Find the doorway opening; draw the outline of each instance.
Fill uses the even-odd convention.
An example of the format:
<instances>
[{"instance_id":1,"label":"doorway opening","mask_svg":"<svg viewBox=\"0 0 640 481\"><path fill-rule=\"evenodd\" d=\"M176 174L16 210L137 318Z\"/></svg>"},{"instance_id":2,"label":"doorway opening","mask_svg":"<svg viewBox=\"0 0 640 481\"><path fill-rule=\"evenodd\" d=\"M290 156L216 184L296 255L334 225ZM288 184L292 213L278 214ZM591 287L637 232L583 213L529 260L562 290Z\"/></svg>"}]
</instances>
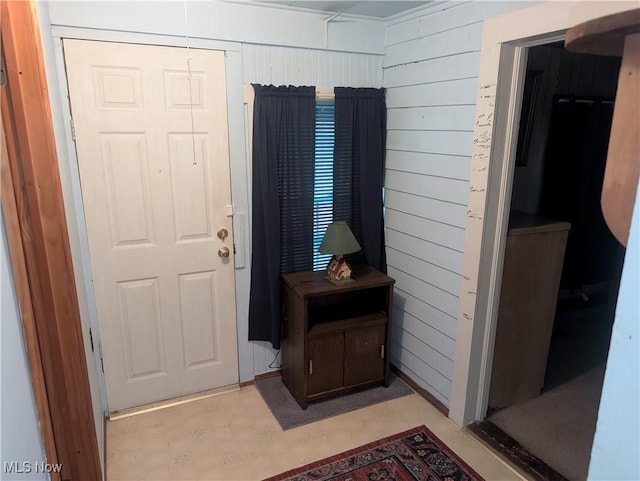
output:
<instances>
[{"instance_id":1,"label":"doorway opening","mask_svg":"<svg viewBox=\"0 0 640 481\"><path fill-rule=\"evenodd\" d=\"M550 479L586 479L625 251L606 227L600 207L600 196L620 62L619 58L572 54L559 42L529 48L511 200L510 226L505 254L504 277L512 265L512 279L503 278L497 326L487 420L541 461L535 469L537 476ZM519 259L513 261L515 240L529 237L525 249L548 242L549 248L536 255L521 250ZM544 285L529 284L530 292L513 292L540 268ZM523 212L528 220L526 231L515 227ZM507 343L511 351L505 353L502 346Z\"/></svg>"}]
</instances>

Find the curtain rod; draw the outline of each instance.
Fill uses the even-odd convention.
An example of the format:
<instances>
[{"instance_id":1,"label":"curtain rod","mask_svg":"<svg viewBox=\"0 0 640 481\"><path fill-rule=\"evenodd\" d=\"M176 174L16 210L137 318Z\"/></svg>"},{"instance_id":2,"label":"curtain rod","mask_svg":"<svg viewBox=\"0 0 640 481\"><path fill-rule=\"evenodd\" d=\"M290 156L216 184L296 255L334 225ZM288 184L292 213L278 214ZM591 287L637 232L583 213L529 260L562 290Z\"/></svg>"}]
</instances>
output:
<instances>
[{"instance_id":1,"label":"curtain rod","mask_svg":"<svg viewBox=\"0 0 640 481\"><path fill-rule=\"evenodd\" d=\"M334 87L316 87L316 100L332 100L335 98ZM253 89L251 84L244 84L244 90L245 102L249 99L253 102ZM246 96L249 95L249 97Z\"/></svg>"}]
</instances>

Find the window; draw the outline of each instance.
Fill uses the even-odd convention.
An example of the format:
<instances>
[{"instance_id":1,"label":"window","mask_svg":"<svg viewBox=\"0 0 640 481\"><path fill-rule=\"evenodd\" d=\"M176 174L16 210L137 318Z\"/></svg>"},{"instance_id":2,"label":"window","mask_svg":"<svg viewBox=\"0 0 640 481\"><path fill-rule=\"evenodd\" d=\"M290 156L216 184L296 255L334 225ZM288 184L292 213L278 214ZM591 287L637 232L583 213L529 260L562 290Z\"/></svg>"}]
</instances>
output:
<instances>
[{"instance_id":1,"label":"window","mask_svg":"<svg viewBox=\"0 0 640 481\"><path fill-rule=\"evenodd\" d=\"M323 270L331 258L330 254L320 254L318 250L327 227L333 221L333 160L335 136L335 108L333 100L316 100L315 151L314 201L313 249L313 270Z\"/></svg>"}]
</instances>

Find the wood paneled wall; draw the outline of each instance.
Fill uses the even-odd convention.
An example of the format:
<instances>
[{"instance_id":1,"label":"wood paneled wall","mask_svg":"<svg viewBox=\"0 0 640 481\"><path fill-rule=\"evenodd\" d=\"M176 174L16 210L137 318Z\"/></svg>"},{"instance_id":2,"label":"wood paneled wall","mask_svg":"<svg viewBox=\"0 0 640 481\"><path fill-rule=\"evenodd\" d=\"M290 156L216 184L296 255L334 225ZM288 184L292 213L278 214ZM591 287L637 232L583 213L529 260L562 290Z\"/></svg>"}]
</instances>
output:
<instances>
[{"instance_id":1,"label":"wood paneled wall","mask_svg":"<svg viewBox=\"0 0 640 481\"><path fill-rule=\"evenodd\" d=\"M279 85L310 85L318 87L346 86L351 87L374 87L378 88L382 86L382 67L383 57L378 55L284 47L266 45L242 44L243 60L243 82Z\"/></svg>"},{"instance_id":2,"label":"wood paneled wall","mask_svg":"<svg viewBox=\"0 0 640 481\"><path fill-rule=\"evenodd\" d=\"M386 171L386 238L389 276L396 278L394 324L392 338L392 362L448 407L451 388L467 206L469 172L472 149L483 20L529 5L516 2L449 2L388 24L384 65L383 86L387 88L388 128Z\"/></svg>"}]
</instances>

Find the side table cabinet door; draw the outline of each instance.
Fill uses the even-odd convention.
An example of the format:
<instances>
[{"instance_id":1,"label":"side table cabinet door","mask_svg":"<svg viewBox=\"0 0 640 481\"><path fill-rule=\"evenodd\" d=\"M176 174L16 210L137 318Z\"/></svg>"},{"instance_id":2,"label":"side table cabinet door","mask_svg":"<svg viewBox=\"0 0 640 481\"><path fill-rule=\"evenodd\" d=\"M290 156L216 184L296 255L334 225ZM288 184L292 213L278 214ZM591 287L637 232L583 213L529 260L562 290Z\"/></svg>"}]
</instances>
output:
<instances>
[{"instance_id":1,"label":"side table cabinet door","mask_svg":"<svg viewBox=\"0 0 640 481\"><path fill-rule=\"evenodd\" d=\"M383 379L385 372L385 358L389 354L385 352L386 336L386 323L374 326L349 330L346 334L345 345L345 386L351 386Z\"/></svg>"},{"instance_id":2,"label":"side table cabinet door","mask_svg":"<svg viewBox=\"0 0 640 481\"><path fill-rule=\"evenodd\" d=\"M309 352L309 356L306 368L308 381L307 394L308 396L341 388L343 386L344 376L343 362L344 356L344 332L337 332L318 337L309 339L308 344Z\"/></svg>"}]
</instances>

